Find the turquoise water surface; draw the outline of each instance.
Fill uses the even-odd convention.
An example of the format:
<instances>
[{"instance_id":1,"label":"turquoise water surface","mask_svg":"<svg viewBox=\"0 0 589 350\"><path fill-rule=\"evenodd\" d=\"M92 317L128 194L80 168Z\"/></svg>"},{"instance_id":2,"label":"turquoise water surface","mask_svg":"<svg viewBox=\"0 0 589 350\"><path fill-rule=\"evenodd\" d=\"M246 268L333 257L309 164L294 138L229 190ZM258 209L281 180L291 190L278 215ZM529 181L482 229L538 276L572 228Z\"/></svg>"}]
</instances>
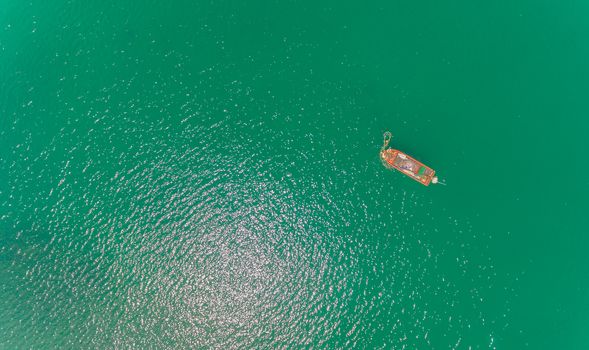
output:
<instances>
[{"instance_id":1,"label":"turquoise water surface","mask_svg":"<svg viewBox=\"0 0 589 350\"><path fill-rule=\"evenodd\" d=\"M554 3L543 1L496 2L308 1L29 1L3 0L0 13L0 348L5 349L150 349L273 349L589 349L588 209L589 181L589 4L581 1ZM382 166L378 154L386 130L393 132L392 145L433 167L448 186L424 186Z\"/></svg>"}]
</instances>

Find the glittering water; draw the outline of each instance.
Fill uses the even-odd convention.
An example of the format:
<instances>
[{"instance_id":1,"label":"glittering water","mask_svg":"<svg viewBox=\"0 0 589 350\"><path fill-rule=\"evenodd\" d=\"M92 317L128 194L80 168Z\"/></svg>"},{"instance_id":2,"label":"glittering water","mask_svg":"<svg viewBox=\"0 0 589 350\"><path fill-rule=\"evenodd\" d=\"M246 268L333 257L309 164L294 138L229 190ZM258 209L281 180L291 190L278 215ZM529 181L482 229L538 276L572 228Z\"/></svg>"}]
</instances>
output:
<instances>
[{"instance_id":1,"label":"glittering water","mask_svg":"<svg viewBox=\"0 0 589 350\"><path fill-rule=\"evenodd\" d=\"M384 2L373 9L296 2L247 4L198 2L169 5L146 2L89 5L76 1L53 4L8 1L1 13L0 36L0 233L0 348L310 348L469 349L535 347L540 328L547 327L552 338L542 345L557 343L556 329L544 320L575 317L566 345L587 344L581 330L588 281L576 278L571 304L548 303L536 320L532 314L543 298L529 299L546 280L528 276L542 270L543 247L529 242L532 237L547 237L557 218L537 219L550 208L522 179L488 170L486 160L498 149L508 162L518 160L511 147L530 148L529 133L520 142L500 126L485 120L487 102L470 88L469 71L443 89L439 79L457 74L450 65L484 64L487 54L469 34L467 18L450 27L454 10L410 16L410 5L388 7ZM382 167L378 155L383 130L393 130L393 144L438 170L450 186L426 188ZM490 88L512 126L539 115L504 99L508 94ZM474 58L457 48L440 48L439 28L461 35ZM565 214L577 221L578 197L566 194L561 198L574 209ZM568 95L577 111L588 110L577 94ZM583 262L579 249L566 252L575 264ZM501 145L492 144L499 132L508 141ZM565 142L578 146L576 134L568 134ZM571 223L565 231L576 235L579 226ZM474 109L482 116L480 121L469 121ZM439 26L419 27L434 18ZM494 9L510 14L522 9ZM554 151L545 150L530 162ZM528 99L541 93L532 89ZM383 29L386 34L365 34Z\"/></svg>"}]
</instances>

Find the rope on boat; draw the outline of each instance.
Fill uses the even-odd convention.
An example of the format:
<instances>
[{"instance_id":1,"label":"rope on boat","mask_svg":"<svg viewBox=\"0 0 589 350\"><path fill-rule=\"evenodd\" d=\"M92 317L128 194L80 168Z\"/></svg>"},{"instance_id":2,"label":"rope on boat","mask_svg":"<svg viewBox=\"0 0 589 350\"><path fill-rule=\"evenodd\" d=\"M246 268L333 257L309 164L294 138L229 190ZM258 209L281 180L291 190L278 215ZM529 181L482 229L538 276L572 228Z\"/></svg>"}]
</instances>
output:
<instances>
[{"instance_id":1,"label":"rope on boat","mask_svg":"<svg viewBox=\"0 0 589 350\"><path fill-rule=\"evenodd\" d=\"M435 183L433 180L432 183L435 184L446 186L447 185L443 180L442 182L439 178L435 177L434 180L435 178Z\"/></svg>"},{"instance_id":2,"label":"rope on boat","mask_svg":"<svg viewBox=\"0 0 589 350\"><path fill-rule=\"evenodd\" d=\"M392 133L388 131L386 131L383 136L384 138L383 143L382 150L385 150L388 146L389 143L392 138Z\"/></svg>"},{"instance_id":3,"label":"rope on boat","mask_svg":"<svg viewBox=\"0 0 589 350\"><path fill-rule=\"evenodd\" d=\"M385 167L389 169L393 169L393 167L386 161L384 152L387 148L392 138L392 133L388 131L386 131L383 136L384 140L383 141L383 145L381 149L380 156L382 163Z\"/></svg>"}]
</instances>

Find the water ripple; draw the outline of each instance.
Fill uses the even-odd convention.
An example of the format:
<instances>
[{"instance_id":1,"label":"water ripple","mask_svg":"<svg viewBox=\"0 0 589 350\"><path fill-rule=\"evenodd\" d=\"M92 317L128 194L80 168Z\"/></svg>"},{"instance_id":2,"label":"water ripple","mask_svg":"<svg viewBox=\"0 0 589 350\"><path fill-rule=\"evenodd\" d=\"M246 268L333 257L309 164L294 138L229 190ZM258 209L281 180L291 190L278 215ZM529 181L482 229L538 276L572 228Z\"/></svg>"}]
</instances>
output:
<instances>
[{"instance_id":1,"label":"water ripple","mask_svg":"<svg viewBox=\"0 0 589 350\"><path fill-rule=\"evenodd\" d=\"M136 53L162 32L154 31L129 41L123 32L107 39L105 60L89 66L88 55L99 55L83 36L72 43L71 52L60 52L50 65L75 64L75 69L59 69L63 79L56 81L48 103L14 108L22 115L46 115L54 122L32 119L5 133L11 142L0 158L9 176L0 198L2 298L0 318L10 321L0 326L0 344L10 347L155 348L445 348L486 344L500 319L483 307L485 297L495 291L493 263L471 242L488 239L465 221L444 216L422 193L394 179L378 162L379 130L357 118L346 124L337 123L343 114L354 115L363 111L351 100L342 99L340 95L353 96L359 92L345 83L299 81L302 97L273 91L262 82L280 77L297 81L292 71L303 68L286 60L265 64L253 78L232 63L211 65L193 74L187 67L199 66L186 51L172 49L173 45L152 46L150 64ZM125 72L115 78L100 74L111 69L109 61L125 67ZM77 26L60 28L55 35L73 37L82 31ZM97 77L89 83L77 83L77 74ZM9 98L11 85L0 93L1 100ZM304 108L321 110L321 119ZM82 11L73 7L67 17ZM287 67L273 72L275 66Z\"/></svg>"}]
</instances>

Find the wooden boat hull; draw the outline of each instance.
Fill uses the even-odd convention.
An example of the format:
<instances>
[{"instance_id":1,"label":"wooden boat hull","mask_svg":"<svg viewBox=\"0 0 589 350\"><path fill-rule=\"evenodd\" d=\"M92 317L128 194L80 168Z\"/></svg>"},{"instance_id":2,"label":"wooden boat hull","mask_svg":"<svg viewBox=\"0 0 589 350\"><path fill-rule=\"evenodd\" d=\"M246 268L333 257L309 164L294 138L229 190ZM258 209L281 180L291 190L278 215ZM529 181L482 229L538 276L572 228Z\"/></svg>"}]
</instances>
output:
<instances>
[{"instance_id":1,"label":"wooden boat hull","mask_svg":"<svg viewBox=\"0 0 589 350\"><path fill-rule=\"evenodd\" d=\"M424 185L427 186L431 183L435 176L435 171L427 166L406 154L398 150L392 149L384 149L380 155L382 160L387 167L394 168L407 176Z\"/></svg>"}]
</instances>

